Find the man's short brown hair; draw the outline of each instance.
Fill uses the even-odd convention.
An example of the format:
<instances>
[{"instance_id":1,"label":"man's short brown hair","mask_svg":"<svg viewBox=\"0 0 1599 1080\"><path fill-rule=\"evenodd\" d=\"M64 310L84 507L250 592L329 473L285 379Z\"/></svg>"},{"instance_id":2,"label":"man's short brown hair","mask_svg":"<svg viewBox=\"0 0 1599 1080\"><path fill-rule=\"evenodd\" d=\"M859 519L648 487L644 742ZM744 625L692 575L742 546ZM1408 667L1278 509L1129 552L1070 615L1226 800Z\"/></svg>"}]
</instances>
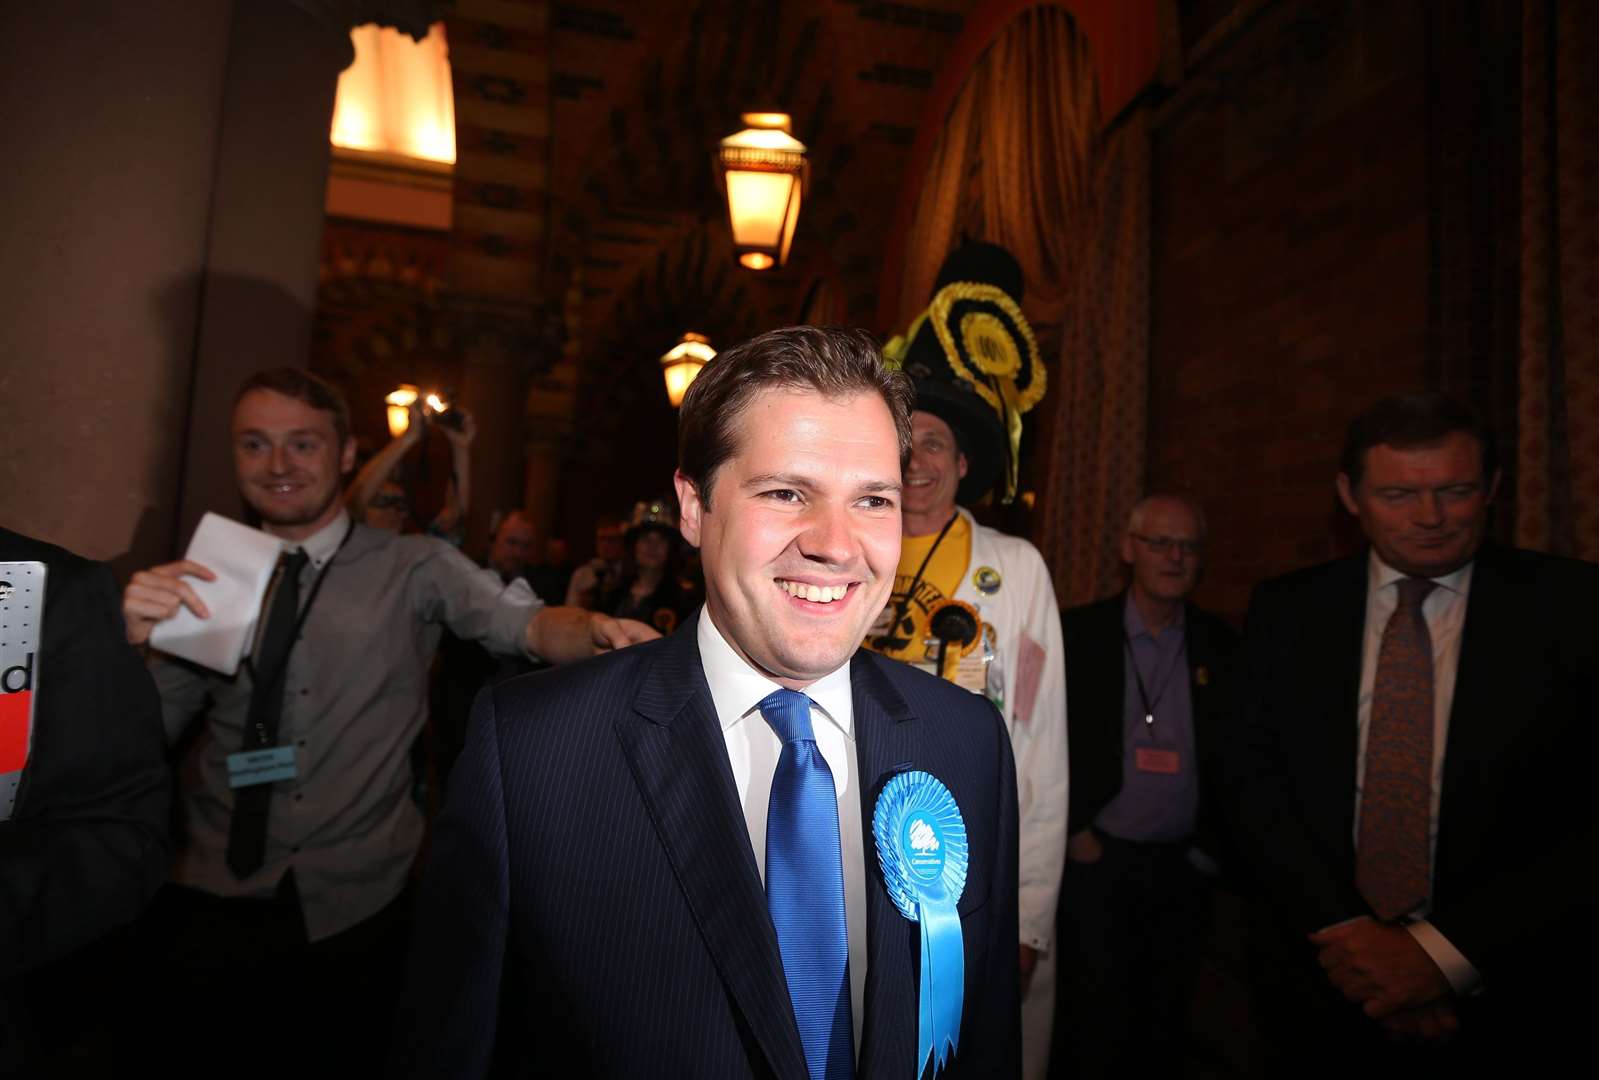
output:
<instances>
[{"instance_id":1,"label":"man's short brown hair","mask_svg":"<svg viewBox=\"0 0 1599 1080\"><path fill-rule=\"evenodd\" d=\"M1384 398L1356 417L1348 427L1339 467L1348 478L1351 487L1358 487L1363 476L1366 452L1379 445L1387 445L1399 450L1408 450L1435 445L1457 431L1476 440L1481 450L1482 480L1490 484L1499 466L1496 441L1492 433L1473 411L1458 401L1438 391L1429 390Z\"/></svg>"},{"instance_id":2,"label":"man's short brown hair","mask_svg":"<svg viewBox=\"0 0 1599 1080\"><path fill-rule=\"evenodd\" d=\"M338 443L341 448L350 434L351 424L349 407L342 393L324 379L306 370L292 367L282 367L258 372L247 378L237 391L234 400L234 407L249 393L256 390L269 390L300 401L316 409L330 413Z\"/></svg>"},{"instance_id":3,"label":"man's short brown hair","mask_svg":"<svg viewBox=\"0 0 1599 1080\"><path fill-rule=\"evenodd\" d=\"M858 329L800 326L767 332L717 355L700 372L684 397L679 418L679 469L694 486L707 510L710 506L710 493L716 470L738 451L738 421L754 395L769 389L813 390L831 399L871 393L881 396L895 424L901 467L908 461L911 443L911 415L915 400L913 385L903 373L885 367L879 347L869 333Z\"/></svg>"}]
</instances>

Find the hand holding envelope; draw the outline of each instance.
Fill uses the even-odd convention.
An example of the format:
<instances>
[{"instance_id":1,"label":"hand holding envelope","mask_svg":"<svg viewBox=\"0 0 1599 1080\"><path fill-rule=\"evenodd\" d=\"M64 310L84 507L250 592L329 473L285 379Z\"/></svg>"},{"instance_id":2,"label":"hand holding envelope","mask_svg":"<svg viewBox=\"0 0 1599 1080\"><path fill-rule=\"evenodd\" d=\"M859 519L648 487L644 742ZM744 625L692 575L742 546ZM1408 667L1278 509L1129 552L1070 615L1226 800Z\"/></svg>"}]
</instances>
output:
<instances>
[{"instance_id":1,"label":"hand holding envelope","mask_svg":"<svg viewBox=\"0 0 1599 1080\"><path fill-rule=\"evenodd\" d=\"M283 546L280 539L209 512L198 527L183 560L135 573L124 593L123 609L129 642L137 645L147 641L155 648L231 676L247 650L262 600Z\"/></svg>"}]
</instances>

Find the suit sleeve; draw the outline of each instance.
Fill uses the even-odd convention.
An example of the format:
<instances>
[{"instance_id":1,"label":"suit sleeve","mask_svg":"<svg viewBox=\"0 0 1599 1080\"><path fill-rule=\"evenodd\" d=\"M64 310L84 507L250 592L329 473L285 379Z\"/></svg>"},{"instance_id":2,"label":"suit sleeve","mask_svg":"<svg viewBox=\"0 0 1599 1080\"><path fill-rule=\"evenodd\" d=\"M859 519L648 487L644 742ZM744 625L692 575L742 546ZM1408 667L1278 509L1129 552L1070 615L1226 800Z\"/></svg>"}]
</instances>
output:
<instances>
[{"instance_id":1,"label":"suit sleeve","mask_svg":"<svg viewBox=\"0 0 1599 1080\"><path fill-rule=\"evenodd\" d=\"M1479 971L1487 985L1504 972L1528 965L1529 959L1546 966L1552 957L1530 955L1530 950L1548 947L1562 929L1571 931L1569 942L1573 950L1591 953L1592 914L1599 909L1599 889L1592 869L1599 858L1599 825L1591 823L1529 863L1507 869L1483 887L1430 914L1428 921Z\"/></svg>"},{"instance_id":2,"label":"suit sleeve","mask_svg":"<svg viewBox=\"0 0 1599 1080\"><path fill-rule=\"evenodd\" d=\"M1011 688L1016 761L1020 848L1019 875L1019 943L1047 952L1052 946L1065 853L1069 795L1065 659L1059 614L1049 573L1037 551L1029 545L1024 549L1032 570L1023 632L1031 643L1015 642L1014 648L1036 647L1042 650L1036 692L1029 696L1022 685ZM1031 712L1023 717L1020 710L1031 696ZM1022 655L1017 655L1018 672L1022 670Z\"/></svg>"},{"instance_id":3,"label":"suit sleeve","mask_svg":"<svg viewBox=\"0 0 1599 1080\"><path fill-rule=\"evenodd\" d=\"M1223 770L1227 780L1226 815L1231 837L1250 881L1264 892L1285 923L1305 934L1369 911L1348 880L1340 875L1331 853L1325 852L1304 820L1293 786L1284 730L1301 717L1295 707L1300 689L1294 685L1292 612L1266 589L1256 589L1246 621L1242 682L1238 697L1237 724L1223 751Z\"/></svg>"},{"instance_id":4,"label":"suit sleeve","mask_svg":"<svg viewBox=\"0 0 1599 1080\"><path fill-rule=\"evenodd\" d=\"M388 1072L391 1077L477 1078L488 1075L493 1062L509 919L509 865L498 732L492 690L478 694L465 748L452 772L447 803L436 824L428 864L416 909L413 936Z\"/></svg>"},{"instance_id":5,"label":"suit sleeve","mask_svg":"<svg viewBox=\"0 0 1599 1080\"><path fill-rule=\"evenodd\" d=\"M50 564L41 650L38 658L33 745L14 817L0 826L0 980L59 958L137 917L164 878L169 851L170 778L165 762L160 705L154 685L135 651L126 643L117 590L107 567L74 559Z\"/></svg>"},{"instance_id":6,"label":"suit sleeve","mask_svg":"<svg viewBox=\"0 0 1599 1080\"><path fill-rule=\"evenodd\" d=\"M1593 811L1592 793L1581 795L1599 743L1595 725L1599 715L1592 692L1599 683L1599 641L1591 631L1592 613L1599 604L1599 567L1551 560L1534 609L1544 614L1536 624L1530 618L1521 632L1545 635L1554 665L1547 682L1560 688L1556 709L1571 726L1553 750L1569 760L1532 771L1520 783L1545 783L1572 795L1542 836L1519 836L1481 857L1493 860L1493 873L1480 875L1477 886L1457 896L1449 896L1429 914L1429 921L1480 972L1490 992L1501 978L1516 981L1568 967L1591 983L1597 950L1591 938L1599 902L1599 818ZM1529 729L1548 718L1527 714L1494 716L1498 724L1524 723ZM1507 670L1502 678L1525 680L1528 676Z\"/></svg>"}]
</instances>

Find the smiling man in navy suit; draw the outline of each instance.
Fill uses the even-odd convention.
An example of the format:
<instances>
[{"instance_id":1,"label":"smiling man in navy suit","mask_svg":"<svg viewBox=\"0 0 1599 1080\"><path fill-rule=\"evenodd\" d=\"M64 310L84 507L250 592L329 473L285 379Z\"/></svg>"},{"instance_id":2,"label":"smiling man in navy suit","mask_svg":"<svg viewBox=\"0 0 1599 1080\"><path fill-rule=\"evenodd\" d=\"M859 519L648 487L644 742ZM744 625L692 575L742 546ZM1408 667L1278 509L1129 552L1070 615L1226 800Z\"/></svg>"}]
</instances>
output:
<instances>
[{"instance_id":1,"label":"smiling man in navy suit","mask_svg":"<svg viewBox=\"0 0 1599 1080\"><path fill-rule=\"evenodd\" d=\"M884 370L874 342L862 332L796 328L769 333L716 357L694 383L681 409L678 484L684 537L702 550L707 604L677 635L587 663L510 682L483 694L433 842L391 1072L406 1076L540 1075L830 1078L915 1077L925 1072L928 1042L918 998L936 999L960 1024L933 1041L939 1077L1014 1077L1018 1071L1017 812L1013 763L1003 723L985 698L856 648L888 597L899 553L901 469L908 452L911 391L903 376ZM924 855L926 829L886 830L881 854L872 823L889 782L952 796L967 840L964 878L946 893L957 952L922 970L924 927L905 916L905 879L883 875L879 860ZM958 848L959 827L943 833L947 885Z\"/></svg>"}]
</instances>

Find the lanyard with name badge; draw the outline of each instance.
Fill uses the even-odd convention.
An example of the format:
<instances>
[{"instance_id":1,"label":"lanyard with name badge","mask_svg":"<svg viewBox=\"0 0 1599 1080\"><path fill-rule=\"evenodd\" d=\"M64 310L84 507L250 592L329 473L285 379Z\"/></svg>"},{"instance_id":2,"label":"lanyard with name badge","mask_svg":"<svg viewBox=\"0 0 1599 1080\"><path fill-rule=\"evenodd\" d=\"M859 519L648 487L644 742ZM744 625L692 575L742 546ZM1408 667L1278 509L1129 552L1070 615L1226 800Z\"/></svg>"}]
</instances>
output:
<instances>
[{"instance_id":1,"label":"lanyard with name badge","mask_svg":"<svg viewBox=\"0 0 1599 1080\"><path fill-rule=\"evenodd\" d=\"M264 745L254 750L246 750L226 755L229 788L236 788L293 779L297 776L294 748L290 746ZM260 684L265 692L270 692L286 674L294 644L299 640L301 632L337 557L353 535L354 523L352 519L335 550L319 573L296 619L290 643L279 666ZM266 744L266 730L258 718L255 723L257 741ZM283 583L280 577L276 587L281 588Z\"/></svg>"},{"instance_id":2,"label":"lanyard with name badge","mask_svg":"<svg viewBox=\"0 0 1599 1080\"><path fill-rule=\"evenodd\" d=\"M1174 658L1166 676L1151 700L1141 675L1130 637L1124 629L1123 636L1127 659L1133 673L1144 715L1145 730L1153 733L1154 709L1164 697L1169 688L1179 666L1180 655ZM1135 766L1142 772L1170 775L1176 774L1180 767L1180 754L1175 750L1146 747L1135 747Z\"/></svg>"},{"instance_id":3,"label":"lanyard with name badge","mask_svg":"<svg viewBox=\"0 0 1599 1080\"><path fill-rule=\"evenodd\" d=\"M959 516L958 510L943 526L923 560L902 598L896 605L888 631L873 641L873 648L883 652L898 645L895 635L899 629L899 624L906 616L927 568L943 540Z\"/></svg>"}]
</instances>

